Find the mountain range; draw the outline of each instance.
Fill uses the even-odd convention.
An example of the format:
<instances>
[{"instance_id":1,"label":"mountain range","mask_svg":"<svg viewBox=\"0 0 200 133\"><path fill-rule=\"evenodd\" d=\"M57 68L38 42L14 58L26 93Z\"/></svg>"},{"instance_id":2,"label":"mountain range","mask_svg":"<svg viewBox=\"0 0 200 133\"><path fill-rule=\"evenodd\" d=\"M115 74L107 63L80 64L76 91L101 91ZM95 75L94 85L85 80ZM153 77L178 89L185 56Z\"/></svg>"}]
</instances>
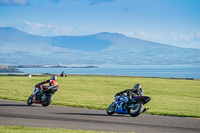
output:
<instances>
[{"instance_id":1,"label":"mountain range","mask_svg":"<svg viewBox=\"0 0 200 133\"><path fill-rule=\"evenodd\" d=\"M183 48L170 45L157 43L139 39L135 38L128 37L122 34L105 32L95 34L91 35L75 36L56 36L48 37L35 35L24 32L11 27L0 27L0 64L25 65L33 65L37 64L40 65L44 65L67 64L65 65L71 64L100 65L110 64L113 65L200 65L200 49Z\"/></svg>"}]
</instances>

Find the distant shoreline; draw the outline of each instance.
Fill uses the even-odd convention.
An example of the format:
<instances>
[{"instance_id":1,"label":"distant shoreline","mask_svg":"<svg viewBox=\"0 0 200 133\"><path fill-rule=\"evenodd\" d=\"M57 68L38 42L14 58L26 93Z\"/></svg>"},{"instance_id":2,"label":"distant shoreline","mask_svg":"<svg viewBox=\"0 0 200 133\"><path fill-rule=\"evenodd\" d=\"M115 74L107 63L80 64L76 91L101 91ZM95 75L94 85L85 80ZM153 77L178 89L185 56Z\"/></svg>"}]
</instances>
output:
<instances>
[{"instance_id":1,"label":"distant shoreline","mask_svg":"<svg viewBox=\"0 0 200 133\"><path fill-rule=\"evenodd\" d=\"M16 65L18 66L14 66L12 67L19 68L98 68L98 66L89 65L87 66L74 66L60 65Z\"/></svg>"},{"instance_id":2,"label":"distant shoreline","mask_svg":"<svg viewBox=\"0 0 200 133\"><path fill-rule=\"evenodd\" d=\"M0 73L24 73L18 69L10 69L12 70L8 69L0 69Z\"/></svg>"},{"instance_id":3,"label":"distant shoreline","mask_svg":"<svg viewBox=\"0 0 200 133\"><path fill-rule=\"evenodd\" d=\"M200 79L200 66L117 66L119 67L111 66L99 66L98 68L94 68L90 66L79 66L78 65L74 66L60 67L52 67L48 68L45 66L47 68L32 68L28 67L24 68L15 68L20 70L24 74L60 74L63 72L67 74L77 74L96 75L107 75L126 76L134 76L141 77L139 76L150 77L160 77L173 78L177 78ZM10 72L6 71L0 73L15 74L19 73L19 71Z\"/></svg>"},{"instance_id":4,"label":"distant shoreline","mask_svg":"<svg viewBox=\"0 0 200 133\"><path fill-rule=\"evenodd\" d=\"M13 66L5 65L0 65L0 73L25 73L21 71L17 68L98 68L98 66L88 65L90 66L69 66L63 65L65 66L61 65L54 65L56 66L50 65L17 65Z\"/></svg>"},{"instance_id":5,"label":"distant shoreline","mask_svg":"<svg viewBox=\"0 0 200 133\"><path fill-rule=\"evenodd\" d=\"M172 79L187 80L200 80L200 79L190 78L173 77L169 78L165 77L158 77L142 76L130 76L114 75L104 75L88 74L66 74L69 76L90 76L105 77L128 77L143 78L149 78L164 79ZM23 73L0 73L0 76L27 76L27 74ZM40 74L31 74L31 75L36 77L39 76L37 77L49 76L53 74L53 75L60 76L60 74L47 73L44 73Z\"/></svg>"},{"instance_id":6,"label":"distant shoreline","mask_svg":"<svg viewBox=\"0 0 200 133\"><path fill-rule=\"evenodd\" d=\"M23 73L23 72L16 68L12 66L2 65L0 65L0 73Z\"/></svg>"}]
</instances>

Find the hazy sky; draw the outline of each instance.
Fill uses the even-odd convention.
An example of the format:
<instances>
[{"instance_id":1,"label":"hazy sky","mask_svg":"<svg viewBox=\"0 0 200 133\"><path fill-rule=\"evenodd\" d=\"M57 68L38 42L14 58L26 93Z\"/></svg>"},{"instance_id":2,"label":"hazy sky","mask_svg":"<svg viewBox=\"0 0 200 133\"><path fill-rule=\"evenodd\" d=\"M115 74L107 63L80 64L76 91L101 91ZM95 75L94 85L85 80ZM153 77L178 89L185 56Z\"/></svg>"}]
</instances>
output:
<instances>
[{"instance_id":1,"label":"hazy sky","mask_svg":"<svg viewBox=\"0 0 200 133\"><path fill-rule=\"evenodd\" d=\"M200 0L0 0L0 27L8 27L6 26L14 27L20 30L33 34L46 36L67 35L85 35L103 32L120 33L128 36L151 41L183 47L196 48L200 48Z\"/></svg>"}]
</instances>

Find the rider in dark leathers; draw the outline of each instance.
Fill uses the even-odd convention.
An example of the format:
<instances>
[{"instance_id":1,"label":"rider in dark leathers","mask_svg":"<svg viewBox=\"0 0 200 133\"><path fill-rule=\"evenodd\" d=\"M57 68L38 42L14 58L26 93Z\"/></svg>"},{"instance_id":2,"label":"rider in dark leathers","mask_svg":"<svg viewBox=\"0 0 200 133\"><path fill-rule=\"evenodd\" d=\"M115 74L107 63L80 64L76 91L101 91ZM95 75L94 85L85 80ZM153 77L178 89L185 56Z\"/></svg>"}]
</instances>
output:
<instances>
[{"instance_id":1,"label":"rider in dark leathers","mask_svg":"<svg viewBox=\"0 0 200 133\"><path fill-rule=\"evenodd\" d=\"M143 89L142 89L140 84L135 84L133 88L134 89L127 89L116 94L115 96L121 96L125 93L127 93L128 99L127 103L126 101L124 108L123 106L124 110L125 110L130 103L133 102L130 100L136 96L143 96Z\"/></svg>"},{"instance_id":2,"label":"rider in dark leathers","mask_svg":"<svg viewBox=\"0 0 200 133\"><path fill-rule=\"evenodd\" d=\"M127 89L116 94L117 95L124 95L122 94L127 93L129 99L130 99L134 96L143 96L143 89L142 89L140 84L135 84L133 88L134 89Z\"/></svg>"}]
</instances>

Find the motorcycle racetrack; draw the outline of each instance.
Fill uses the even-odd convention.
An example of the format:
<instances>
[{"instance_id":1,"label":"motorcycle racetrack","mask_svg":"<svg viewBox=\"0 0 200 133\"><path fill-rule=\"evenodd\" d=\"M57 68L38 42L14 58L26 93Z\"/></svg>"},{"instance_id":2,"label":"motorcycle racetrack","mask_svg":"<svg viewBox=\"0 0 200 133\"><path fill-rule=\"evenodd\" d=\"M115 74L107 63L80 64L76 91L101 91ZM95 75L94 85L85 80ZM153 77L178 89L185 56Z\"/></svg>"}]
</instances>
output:
<instances>
[{"instance_id":1,"label":"motorcycle racetrack","mask_svg":"<svg viewBox=\"0 0 200 133\"><path fill-rule=\"evenodd\" d=\"M111 132L126 132L147 133L145 132L152 133L164 133L162 132L169 133L200 133L200 119L181 117L163 116L142 114L137 117L131 117L128 115L119 114L115 114L110 116L107 115L106 111L102 110L98 110L77 108L70 107L54 106L51 105L47 107L43 107L39 104L34 104L29 106L24 102L20 102L5 100L0 100L0 125L21 126L41 127L50 128L57 128L83 130L90 130Z\"/></svg>"}]
</instances>

